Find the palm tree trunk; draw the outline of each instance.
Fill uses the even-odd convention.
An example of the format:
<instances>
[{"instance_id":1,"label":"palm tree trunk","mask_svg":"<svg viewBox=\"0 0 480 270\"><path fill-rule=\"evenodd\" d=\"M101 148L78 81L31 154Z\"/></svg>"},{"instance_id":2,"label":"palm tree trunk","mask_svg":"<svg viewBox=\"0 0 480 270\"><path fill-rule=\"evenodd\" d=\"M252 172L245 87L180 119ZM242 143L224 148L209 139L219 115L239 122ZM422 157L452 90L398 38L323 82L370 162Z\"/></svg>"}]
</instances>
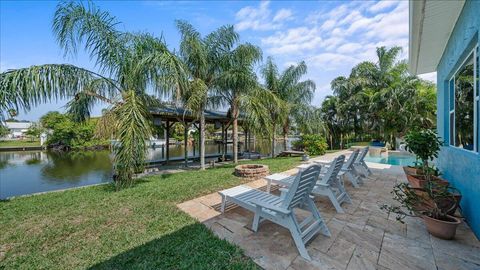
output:
<instances>
[{"instance_id":1,"label":"palm tree trunk","mask_svg":"<svg viewBox=\"0 0 480 270\"><path fill-rule=\"evenodd\" d=\"M343 149L343 133L341 133L340 136L340 149L344 150Z\"/></svg>"},{"instance_id":2,"label":"palm tree trunk","mask_svg":"<svg viewBox=\"0 0 480 270\"><path fill-rule=\"evenodd\" d=\"M205 116L203 110L200 116L200 168L201 170L205 170Z\"/></svg>"},{"instance_id":3,"label":"palm tree trunk","mask_svg":"<svg viewBox=\"0 0 480 270\"><path fill-rule=\"evenodd\" d=\"M285 151L289 150L287 148L288 134L289 130L288 119L287 122L284 124L283 129L283 137L284 141L283 142L284 149Z\"/></svg>"},{"instance_id":4,"label":"palm tree trunk","mask_svg":"<svg viewBox=\"0 0 480 270\"><path fill-rule=\"evenodd\" d=\"M275 122L272 127L272 135L271 156L273 159L275 156L275 142L276 138L275 134L276 128Z\"/></svg>"},{"instance_id":5,"label":"palm tree trunk","mask_svg":"<svg viewBox=\"0 0 480 270\"><path fill-rule=\"evenodd\" d=\"M233 136L232 140L233 146L233 160L235 164L238 163L238 112L237 103L235 99L232 105L233 128Z\"/></svg>"},{"instance_id":6,"label":"palm tree trunk","mask_svg":"<svg viewBox=\"0 0 480 270\"><path fill-rule=\"evenodd\" d=\"M330 141L330 150L333 150L333 138L331 134L329 135Z\"/></svg>"}]
</instances>

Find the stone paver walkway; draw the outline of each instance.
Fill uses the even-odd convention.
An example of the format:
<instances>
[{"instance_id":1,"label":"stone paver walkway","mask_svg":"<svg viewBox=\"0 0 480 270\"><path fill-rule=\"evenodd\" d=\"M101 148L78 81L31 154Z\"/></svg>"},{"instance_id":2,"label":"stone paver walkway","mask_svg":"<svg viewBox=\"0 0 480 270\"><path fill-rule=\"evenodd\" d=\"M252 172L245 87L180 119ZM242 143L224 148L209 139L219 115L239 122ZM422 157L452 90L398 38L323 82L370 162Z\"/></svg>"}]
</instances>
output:
<instances>
[{"instance_id":1,"label":"stone paver walkway","mask_svg":"<svg viewBox=\"0 0 480 270\"><path fill-rule=\"evenodd\" d=\"M268 221L262 223L257 233L251 231L252 213L239 207L230 209L223 214L219 213L220 196L215 193L179 204L178 207L205 224L218 236L239 246L260 266L266 269L349 269L465 269L480 269L480 243L465 223L458 228L455 240L451 241L442 240L429 235L421 219L410 218L403 224L396 222L394 216L389 216L379 208L381 204L392 203L390 192L395 183L407 181L400 166L369 163L373 173L360 188L356 189L347 183L347 190L352 198L353 204L343 204L346 214L338 214L328 200L316 198L316 203L331 232L331 237L319 235L306 246L313 261L307 261L300 256L288 231L281 227ZM247 184L253 187L259 188L266 186L266 181L258 180ZM332 160L334 155L321 156L321 160ZM297 168L284 173L296 174ZM297 214L301 217L304 213L300 210Z\"/></svg>"}]
</instances>

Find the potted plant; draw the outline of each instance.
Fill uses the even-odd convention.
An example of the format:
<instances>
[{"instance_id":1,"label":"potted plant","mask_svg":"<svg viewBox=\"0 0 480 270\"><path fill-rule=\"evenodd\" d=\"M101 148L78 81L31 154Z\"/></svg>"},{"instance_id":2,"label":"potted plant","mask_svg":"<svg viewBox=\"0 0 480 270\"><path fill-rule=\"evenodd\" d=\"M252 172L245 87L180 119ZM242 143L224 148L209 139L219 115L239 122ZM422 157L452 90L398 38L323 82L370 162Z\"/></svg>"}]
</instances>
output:
<instances>
[{"instance_id":1,"label":"potted plant","mask_svg":"<svg viewBox=\"0 0 480 270\"><path fill-rule=\"evenodd\" d=\"M404 224L404 218L408 216L422 218L429 233L440 238L449 240L455 236L457 226L461 223L462 220L452 215L458 205L458 201L452 193L449 186L438 185L434 182L428 182L424 188L415 188L410 186L406 183L397 184L391 193L394 195L393 199L400 203L400 206L394 206L384 205L380 207L390 213L397 214L396 219Z\"/></svg>"},{"instance_id":2,"label":"potted plant","mask_svg":"<svg viewBox=\"0 0 480 270\"><path fill-rule=\"evenodd\" d=\"M410 131L405 137L406 145L406 150L416 155L417 160L421 160L420 164L416 163L414 170L411 168L404 168L407 178L413 187L420 188L430 181L434 181L444 185L448 185L448 182L438 177L438 171L434 166L430 166L429 162L438 157L438 153L442 142L434 131L429 129Z\"/></svg>"}]
</instances>

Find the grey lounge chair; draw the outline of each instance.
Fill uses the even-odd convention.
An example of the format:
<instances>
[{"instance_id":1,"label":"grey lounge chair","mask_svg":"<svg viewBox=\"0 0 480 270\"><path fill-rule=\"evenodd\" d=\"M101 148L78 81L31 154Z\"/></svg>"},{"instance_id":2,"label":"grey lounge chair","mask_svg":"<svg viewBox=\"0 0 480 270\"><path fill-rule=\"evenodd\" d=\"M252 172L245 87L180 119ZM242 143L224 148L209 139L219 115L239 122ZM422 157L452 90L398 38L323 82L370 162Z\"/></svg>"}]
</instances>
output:
<instances>
[{"instance_id":1,"label":"grey lounge chair","mask_svg":"<svg viewBox=\"0 0 480 270\"><path fill-rule=\"evenodd\" d=\"M354 163L354 166L361 168L365 176L368 176L372 174L371 170L369 168L364 160L369 151L369 147L364 147L360 152L357 158Z\"/></svg>"},{"instance_id":2,"label":"grey lounge chair","mask_svg":"<svg viewBox=\"0 0 480 270\"><path fill-rule=\"evenodd\" d=\"M348 159L343 165L339 173L339 176L346 177L352 184L355 188L358 188L360 184L364 184L360 174L355 167L354 163L358 157L359 153L359 150L354 150ZM330 163L328 163L321 161L314 161L314 162L322 164L324 168L328 168L330 167Z\"/></svg>"},{"instance_id":3,"label":"grey lounge chair","mask_svg":"<svg viewBox=\"0 0 480 270\"><path fill-rule=\"evenodd\" d=\"M319 232L327 236L331 236L329 230L310 196L313 188L318 179L321 168L319 165L314 165L298 173L294 179L288 190L283 189L281 197L244 186L237 187L232 189L219 192L226 201L230 201L251 211L255 214L252 227L254 231L258 230L259 223L263 220L269 220L290 230L292 237L301 256L307 260L311 259L305 247L306 243L314 237ZM293 211L294 208L300 208L310 212L312 214L300 223L297 219Z\"/></svg>"},{"instance_id":4,"label":"grey lounge chair","mask_svg":"<svg viewBox=\"0 0 480 270\"><path fill-rule=\"evenodd\" d=\"M345 155L340 155L332 162L326 173L322 176L322 180L317 183L312 192L313 195L318 196L324 196L328 197L338 213L345 213L341 205L344 202L351 203L351 199L346 190L343 183L342 179L338 175L344 163Z\"/></svg>"},{"instance_id":5,"label":"grey lounge chair","mask_svg":"<svg viewBox=\"0 0 480 270\"><path fill-rule=\"evenodd\" d=\"M327 196L330 200L338 213L345 213L341 205L344 201L350 203L351 199L345 189L342 179L338 175L344 163L345 157L343 154L334 159L325 174L320 174L320 180L317 181L316 185L312 191L312 195L319 196ZM271 181L271 183L279 185L288 187L292 185L294 178L294 176L285 175L281 174L274 174L266 177L268 181ZM296 167L300 169L300 171L307 169L313 165L304 164Z\"/></svg>"}]
</instances>

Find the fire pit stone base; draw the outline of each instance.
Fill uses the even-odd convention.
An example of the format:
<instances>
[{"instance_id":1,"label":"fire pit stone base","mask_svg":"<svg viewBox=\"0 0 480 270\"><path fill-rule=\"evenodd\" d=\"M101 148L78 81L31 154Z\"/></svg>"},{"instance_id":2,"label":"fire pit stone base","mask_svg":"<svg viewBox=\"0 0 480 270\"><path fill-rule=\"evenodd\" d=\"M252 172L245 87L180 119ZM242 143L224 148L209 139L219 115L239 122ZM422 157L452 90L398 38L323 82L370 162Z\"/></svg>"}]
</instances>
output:
<instances>
[{"instance_id":1,"label":"fire pit stone base","mask_svg":"<svg viewBox=\"0 0 480 270\"><path fill-rule=\"evenodd\" d=\"M242 164L244 165L239 165L235 167L235 176L251 179L259 179L269 175L269 170L268 166L260 164Z\"/></svg>"}]
</instances>

